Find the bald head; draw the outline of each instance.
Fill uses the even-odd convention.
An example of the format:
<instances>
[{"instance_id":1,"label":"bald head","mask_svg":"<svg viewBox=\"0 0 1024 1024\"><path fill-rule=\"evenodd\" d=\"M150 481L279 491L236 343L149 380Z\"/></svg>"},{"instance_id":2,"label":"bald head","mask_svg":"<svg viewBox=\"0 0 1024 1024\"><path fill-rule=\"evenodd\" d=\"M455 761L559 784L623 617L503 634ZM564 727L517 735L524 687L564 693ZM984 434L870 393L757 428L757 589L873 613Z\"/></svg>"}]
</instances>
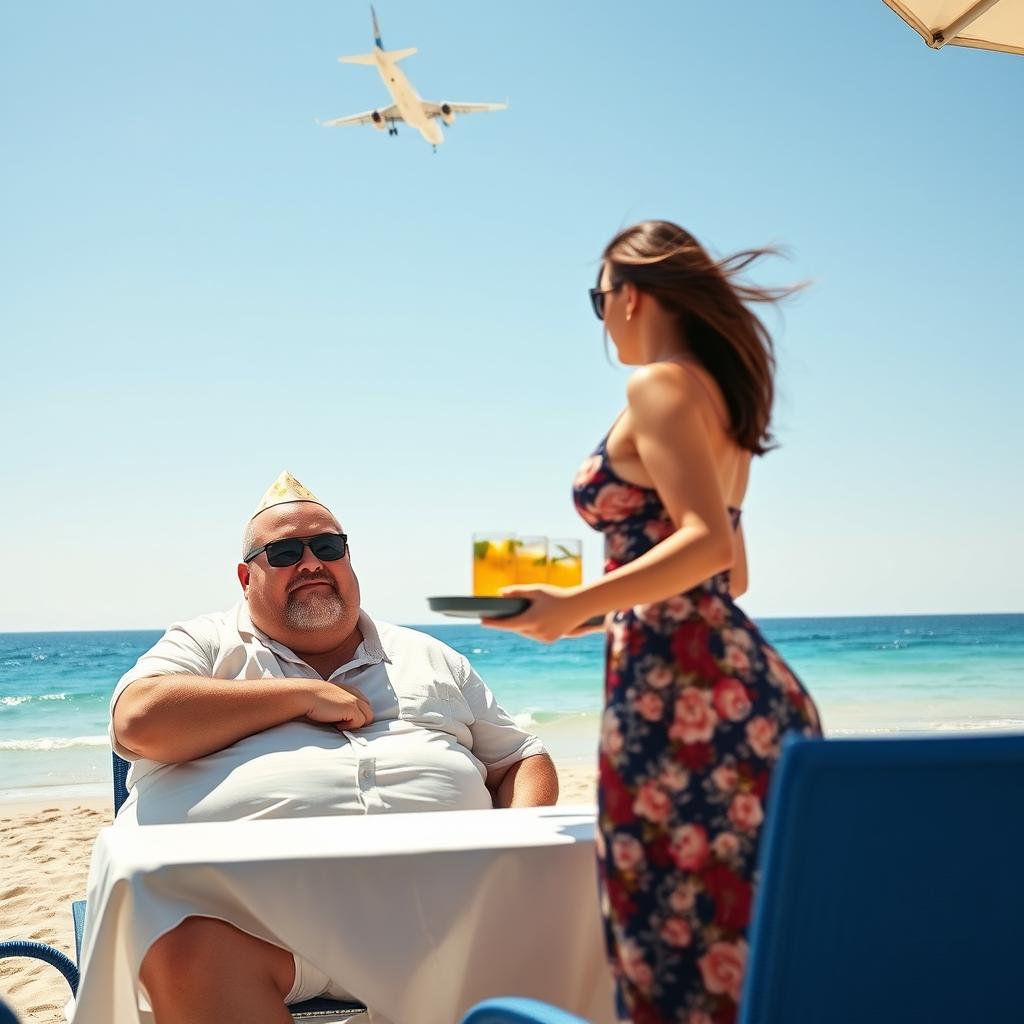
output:
<instances>
[{"instance_id":1,"label":"bald head","mask_svg":"<svg viewBox=\"0 0 1024 1024\"><path fill-rule=\"evenodd\" d=\"M356 628L359 612L359 588L348 551L341 559L327 560L319 558L307 544L298 562L289 566L270 566L265 552L238 566L238 576L247 600L252 621L262 631L297 652L316 652L330 649L340 643ZM339 534L343 532L340 524L330 511L319 503L308 501L292 501L274 505L260 513L247 525L243 539L243 560L253 551L273 541L297 538L308 539L322 533Z\"/></svg>"},{"instance_id":2,"label":"bald head","mask_svg":"<svg viewBox=\"0 0 1024 1024\"><path fill-rule=\"evenodd\" d=\"M333 525L333 532L342 532L337 520L327 507L315 502L297 501L278 504L259 513L247 523L243 533L241 557L243 561L254 549L271 540L280 539L273 531L279 528L282 522L291 522L296 517L285 510L298 511L293 506L313 506L325 514Z\"/></svg>"}]
</instances>

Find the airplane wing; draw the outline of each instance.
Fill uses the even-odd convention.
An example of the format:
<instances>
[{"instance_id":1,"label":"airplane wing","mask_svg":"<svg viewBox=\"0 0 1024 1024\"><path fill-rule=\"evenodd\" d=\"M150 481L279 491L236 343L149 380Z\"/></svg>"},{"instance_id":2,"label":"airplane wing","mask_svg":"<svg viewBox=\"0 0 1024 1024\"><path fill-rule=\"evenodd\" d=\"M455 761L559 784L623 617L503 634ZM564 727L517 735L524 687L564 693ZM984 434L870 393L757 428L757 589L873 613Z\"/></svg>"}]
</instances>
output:
<instances>
[{"instance_id":1,"label":"airplane wing","mask_svg":"<svg viewBox=\"0 0 1024 1024\"><path fill-rule=\"evenodd\" d=\"M383 109L370 111L325 121L317 122L323 127L338 127L342 126L375 124L383 126L384 122L403 120L396 104Z\"/></svg>"},{"instance_id":2,"label":"airplane wing","mask_svg":"<svg viewBox=\"0 0 1024 1024\"><path fill-rule=\"evenodd\" d=\"M452 114L467 114L477 112L497 111L507 109L507 103L462 103L448 102L444 103L424 102L422 106L425 114L429 117L436 118Z\"/></svg>"}]
</instances>

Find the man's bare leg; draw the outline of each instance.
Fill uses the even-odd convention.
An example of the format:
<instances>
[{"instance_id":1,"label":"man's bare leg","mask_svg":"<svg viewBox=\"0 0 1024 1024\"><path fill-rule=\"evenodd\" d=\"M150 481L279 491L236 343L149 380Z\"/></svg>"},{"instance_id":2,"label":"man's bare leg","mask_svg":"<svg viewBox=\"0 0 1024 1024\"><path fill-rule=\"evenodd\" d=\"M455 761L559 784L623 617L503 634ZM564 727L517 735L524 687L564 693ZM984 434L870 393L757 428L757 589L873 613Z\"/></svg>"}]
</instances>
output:
<instances>
[{"instance_id":1,"label":"man's bare leg","mask_svg":"<svg viewBox=\"0 0 1024 1024\"><path fill-rule=\"evenodd\" d=\"M289 951L254 937L221 920L203 917L189 917L177 927L160 938L148 950L140 969L140 979L147 990L157 1024L221 1024L225 1021L244 1021L248 1024L291 1024L291 1017L283 1003L294 982L294 959Z\"/></svg>"}]
</instances>

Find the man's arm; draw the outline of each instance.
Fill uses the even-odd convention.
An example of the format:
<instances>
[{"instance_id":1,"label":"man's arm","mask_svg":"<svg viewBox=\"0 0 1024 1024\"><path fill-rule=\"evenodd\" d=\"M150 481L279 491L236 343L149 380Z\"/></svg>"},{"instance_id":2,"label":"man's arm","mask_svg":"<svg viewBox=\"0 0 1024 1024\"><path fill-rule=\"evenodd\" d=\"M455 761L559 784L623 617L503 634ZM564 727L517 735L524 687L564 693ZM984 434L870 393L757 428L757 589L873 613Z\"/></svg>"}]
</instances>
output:
<instances>
[{"instance_id":1,"label":"man's arm","mask_svg":"<svg viewBox=\"0 0 1024 1024\"><path fill-rule=\"evenodd\" d=\"M459 686L474 718L470 728L472 736L472 753L486 765L500 765L495 768L488 767L486 784L496 808L553 805L558 798L558 782L555 767L539 739L520 728L495 699L494 695L465 657L445 647L453 661L453 673L459 680Z\"/></svg>"},{"instance_id":2,"label":"man's arm","mask_svg":"<svg viewBox=\"0 0 1024 1024\"><path fill-rule=\"evenodd\" d=\"M357 729L373 720L372 709L360 693L337 684L304 678L227 680L183 674L142 678L128 684L117 700L112 714L114 736L121 746L145 758L167 764L191 760L224 748L241 739L296 718L332 724L341 729Z\"/></svg>"},{"instance_id":3,"label":"man's arm","mask_svg":"<svg viewBox=\"0 0 1024 1024\"><path fill-rule=\"evenodd\" d=\"M496 808L550 806L557 802L559 790L556 768L548 754L535 754L497 771L488 773L487 784Z\"/></svg>"}]
</instances>

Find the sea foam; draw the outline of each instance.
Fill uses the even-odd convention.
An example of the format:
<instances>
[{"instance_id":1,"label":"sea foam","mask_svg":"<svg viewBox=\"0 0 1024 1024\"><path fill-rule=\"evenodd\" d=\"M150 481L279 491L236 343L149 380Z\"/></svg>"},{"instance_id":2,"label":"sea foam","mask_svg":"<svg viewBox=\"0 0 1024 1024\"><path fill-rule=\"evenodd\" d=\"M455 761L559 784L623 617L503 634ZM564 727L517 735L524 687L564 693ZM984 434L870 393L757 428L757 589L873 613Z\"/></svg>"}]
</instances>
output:
<instances>
[{"instance_id":1,"label":"sea foam","mask_svg":"<svg viewBox=\"0 0 1024 1024\"><path fill-rule=\"evenodd\" d=\"M103 747L109 746L109 738L105 735L97 736L81 736L68 738L58 737L47 737L31 739L7 740L0 740L0 751L51 751L69 749L77 749Z\"/></svg>"}]
</instances>

